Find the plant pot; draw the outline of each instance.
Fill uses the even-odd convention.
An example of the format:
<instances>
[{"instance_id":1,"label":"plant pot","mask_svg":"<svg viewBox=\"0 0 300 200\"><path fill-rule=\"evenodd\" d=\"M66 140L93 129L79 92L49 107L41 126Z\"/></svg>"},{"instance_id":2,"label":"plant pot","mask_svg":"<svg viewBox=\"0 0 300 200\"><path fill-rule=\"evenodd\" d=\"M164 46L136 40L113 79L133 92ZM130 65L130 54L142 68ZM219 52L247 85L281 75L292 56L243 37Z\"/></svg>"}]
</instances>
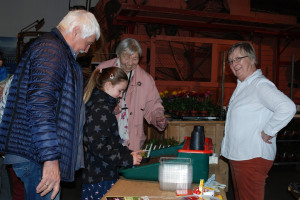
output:
<instances>
[{"instance_id":1,"label":"plant pot","mask_svg":"<svg viewBox=\"0 0 300 200\"><path fill-rule=\"evenodd\" d=\"M209 112L206 110L201 110L203 111L199 111L199 116L208 116Z\"/></svg>"},{"instance_id":2,"label":"plant pot","mask_svg":"<svg viewBox=\"0 0 300 200\"><path fill-rule=\"evenodd\" d=\"M194 110L190 111L191 116L193 116L194 117L198 115L198 111L197 110Z\"/></svg>"}]
</instances>

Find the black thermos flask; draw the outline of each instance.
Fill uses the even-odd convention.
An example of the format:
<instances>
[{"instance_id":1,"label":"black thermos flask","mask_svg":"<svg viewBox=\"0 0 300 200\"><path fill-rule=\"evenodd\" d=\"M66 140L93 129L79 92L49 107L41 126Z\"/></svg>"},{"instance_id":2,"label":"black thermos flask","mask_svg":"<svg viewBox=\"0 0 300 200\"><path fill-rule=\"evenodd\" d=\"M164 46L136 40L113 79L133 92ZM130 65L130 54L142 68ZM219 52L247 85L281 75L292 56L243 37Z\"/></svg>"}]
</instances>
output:
<instances>
[{"instance_id":1,"label":"black thermos flask","mask_svg":"<svg viewBox=\"0 0 300 200\"><path fill-rule=\"evenodd\" d=\"M194 126L194 128L191 134L190 146L190 150L205 150L205 138L204 127L202 126Z\"/></svg>"}]
</instances>

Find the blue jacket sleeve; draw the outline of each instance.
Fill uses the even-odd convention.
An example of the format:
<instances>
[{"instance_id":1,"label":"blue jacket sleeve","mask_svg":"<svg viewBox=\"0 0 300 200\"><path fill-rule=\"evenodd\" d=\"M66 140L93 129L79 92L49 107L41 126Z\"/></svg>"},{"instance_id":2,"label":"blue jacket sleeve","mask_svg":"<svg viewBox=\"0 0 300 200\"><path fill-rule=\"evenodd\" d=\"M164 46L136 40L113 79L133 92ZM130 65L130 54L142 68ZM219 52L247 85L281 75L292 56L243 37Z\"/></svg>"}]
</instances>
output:
<instances>
[{"instance_id":1,"label":"blue jacket sleeve","mask_svg":"<svg viewBox=\"0 0 300 200\"><path fill-rule=\"evenodd\" d=\"M64 65L63 60L65 60L62 56L64 55L58 47L53 45L50 45L41 47L41 46L32 52L30 63L30 77L27 95L26 93L27 101L28 117L29 117L33 141L38 152L38 155L43 162L49 160L55 160L60 158L60 150L56 133L57 125L56 119L57 117L57 109L59 98L59 94L63 87L64 75Z\"/></svg>"}]
</instances>

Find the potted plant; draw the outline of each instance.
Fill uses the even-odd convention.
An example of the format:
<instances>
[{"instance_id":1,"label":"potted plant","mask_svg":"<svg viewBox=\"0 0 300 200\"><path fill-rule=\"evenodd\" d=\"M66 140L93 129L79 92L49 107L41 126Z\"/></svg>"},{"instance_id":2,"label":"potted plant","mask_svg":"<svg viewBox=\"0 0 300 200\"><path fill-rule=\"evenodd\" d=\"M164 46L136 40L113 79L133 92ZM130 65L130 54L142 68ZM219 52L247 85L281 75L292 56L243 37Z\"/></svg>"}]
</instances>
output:
<instances>
[{"instance_id":1,"label":"potted plant","mask_svg":"<svg viewBox=\"0 0 300 200\"><path fill-rule=\"evenodd\" d=\"M174 116L175 115L179 117L186 116L216 116L220 113L220 109L219 106L212 102L211 98L212 92L208 91L204 93L200 93L195 91L187 91L183 90L175 91L170 92L166 90L167 91L161 92L160 91L160 95L163 101L163 105L166 111L170 114Z\"/></svg>"}]
</instances>

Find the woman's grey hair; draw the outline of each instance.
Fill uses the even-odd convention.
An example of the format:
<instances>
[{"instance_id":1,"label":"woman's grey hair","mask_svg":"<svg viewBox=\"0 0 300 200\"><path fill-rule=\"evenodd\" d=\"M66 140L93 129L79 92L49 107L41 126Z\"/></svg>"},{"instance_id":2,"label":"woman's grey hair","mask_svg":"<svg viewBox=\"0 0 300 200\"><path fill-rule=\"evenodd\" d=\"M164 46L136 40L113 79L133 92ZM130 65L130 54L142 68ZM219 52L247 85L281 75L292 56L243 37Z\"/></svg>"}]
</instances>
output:
<instances>
[{"instance_id":1,"label":"woman's grey hair","mask_svg":"<svg viewBox=\"0 0 300 200\"><path fill-rule=\"evenodd\" d=\"M65 34L71 33L76 26L80 27L81 32L81 36L83 39L89 37L93 35L97 35L96 36L97 41L100 37L100 27L95 17L92 13L85 10L72 10L74 11L69 11L68 13L62 20L58 25L57 28L65 32Z\"/></svg>"},{"instance_id":2,"label":"woman's grey hair","mask_svg":"<svg viewBox=\"0 0 300 200\"><path fill-rule=\"evenodd\" d=\"M229 50L228 53L227 58L229 61L229 56L232 54L235 49L240 49L240 51L245 53L246 55L244 56L248 56L250 60L254 60L255 61L255 65L257 65L257 60L255 51L253 45L249 43L241 42L242 43L237 43L232 46Z\"/></svg>"},{"instance_id":3,"label":"woman's grey hair","mask_svg":"<svg viewBox=\"0 0 300 200\"><path fill-rule=\"evenodd\" d=\"M116 54L119 56L123 53L125 52L129 54L130 55L134 54L134 53L138 52L140 58L142 55L142 50L141 46L138 41L132 38L125 38L127 39L122 40L118 45L116 49Z\"/></svg>"}]
</instances>

